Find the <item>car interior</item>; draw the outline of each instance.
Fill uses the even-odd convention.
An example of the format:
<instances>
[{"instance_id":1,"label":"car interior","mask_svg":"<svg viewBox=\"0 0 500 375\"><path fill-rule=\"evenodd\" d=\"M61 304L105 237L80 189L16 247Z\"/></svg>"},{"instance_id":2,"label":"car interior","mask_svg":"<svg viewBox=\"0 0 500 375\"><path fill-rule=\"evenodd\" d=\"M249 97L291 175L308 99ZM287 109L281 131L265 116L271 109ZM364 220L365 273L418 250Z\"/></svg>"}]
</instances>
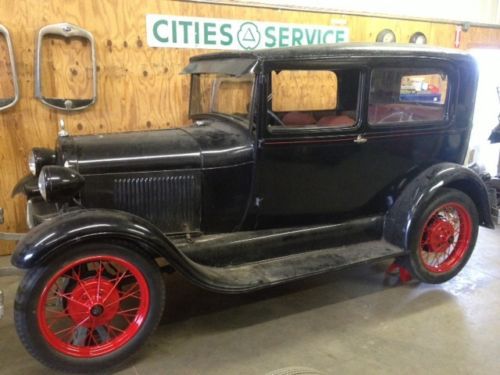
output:
<instances>
[{"instance_id":1,"label":"car interior","mask_svg":"<svg viewBox=\"0 0 500 375\"><path fill-rule=\"evenodd\" d=\"M271 126L303 128L334 127L350 127L355 126L358 100L360 69L346 69L333 71L319 70L290 70L274 71L271 76L271 86L272 94L268 98L268 108L273 108L268 111L269 122Z\"/></svg>"},{"instance_id":2,"label":"car interior","mask_svg":"<svg viewBox=\"0 0 500 375\"><path fill-rule=\"evenodd\" d=\"M273 71L271 78L271 94L268 98L268 114L270 127L311 128L334 127L342 128L355 126L357 119L357 112L360 77L360 69L347 69L334 71L314 70L305 71L293 70ZM376 69L372 72L368 110L368 122L372 125L417 122L424 122L444 120L447 85L447 76L441 72L422 70L404 72L392 69Z\"/></svg>"}]
</instances>

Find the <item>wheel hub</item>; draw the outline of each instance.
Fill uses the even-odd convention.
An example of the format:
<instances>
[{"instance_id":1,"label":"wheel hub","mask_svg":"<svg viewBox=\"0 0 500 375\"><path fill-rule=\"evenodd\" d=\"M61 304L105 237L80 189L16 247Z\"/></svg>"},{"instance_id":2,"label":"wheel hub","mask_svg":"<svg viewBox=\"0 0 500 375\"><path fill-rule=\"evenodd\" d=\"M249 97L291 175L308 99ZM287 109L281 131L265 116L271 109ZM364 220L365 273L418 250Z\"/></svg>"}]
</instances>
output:
<instances>
[{"instance_id":1,"label":"wheel hub","mask_svg":"<svg viewBox=\"0 0 500 375\"><path fill-rule=\"evenodd\" d=\"M92 316L97 317L103 314L104 310L104 308L102 305L98 304L96 305L95 305L91 308L90 312Z\"/></svg>"},{"instance_id":2,"label":"wheel hub","mask_svg":"<svg viewBox=\"0 0 500 375\"><path fill-rule=\"evenodd\" d=\"M75 323L85 320L81 325L88 328L104 325L112 320L116 315L119 309L119 292L112 282L105 279L98 280L96 276L92 278L81 280L71 293L67 308L69 315Z\"/></svg>"},{"instance_id":3,"label":"wheel hub","mask_svg":"<svg viewBox=\"0 0 500 375\"><path fill-rule=\"evenodd\" d=\"M454 228L452 224L448 221L443 219L438 219L433 223L432 223L428 229L427 233L428 239L429 251L439 253L445 252L450 246L454 241Z\"/></svg>"}]
</instances>

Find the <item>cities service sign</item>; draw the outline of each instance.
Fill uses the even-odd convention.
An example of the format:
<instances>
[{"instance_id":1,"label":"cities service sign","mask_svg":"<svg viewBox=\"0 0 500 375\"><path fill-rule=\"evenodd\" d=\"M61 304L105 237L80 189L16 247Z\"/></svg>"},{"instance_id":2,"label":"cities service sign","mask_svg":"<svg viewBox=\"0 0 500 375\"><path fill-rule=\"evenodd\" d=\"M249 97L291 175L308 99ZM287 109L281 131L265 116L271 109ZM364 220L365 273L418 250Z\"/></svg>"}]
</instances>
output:
<instances>
[{"instance_id":1,"label":"cities service sign","mask_svg":"<svg viewBox=\"0 0 500 375\"><path fill-rule=\"evenodd\" d=\"M227 50L250 50L266 48L276 48L294 46L345 42L349 41L349 31L347 27L279 23L207 18L150 14L146 16L147 36L148 45L152 47L216 49Z\"/></svg>"}]
</instances>

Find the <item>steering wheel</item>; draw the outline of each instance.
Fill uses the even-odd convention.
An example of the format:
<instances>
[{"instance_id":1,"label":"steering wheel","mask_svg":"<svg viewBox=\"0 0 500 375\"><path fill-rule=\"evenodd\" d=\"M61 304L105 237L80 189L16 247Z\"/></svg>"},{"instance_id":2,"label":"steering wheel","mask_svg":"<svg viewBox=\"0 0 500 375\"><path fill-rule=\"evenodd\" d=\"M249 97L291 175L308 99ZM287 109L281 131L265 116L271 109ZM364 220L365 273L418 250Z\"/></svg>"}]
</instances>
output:
<instances>
[{"instance_id":1,"label":"steering wheel","mask_svg":"<svg viewBox=\"0 0 500 375\"><path fill-rule=\"evenodd\" d=\"M272 111L268 109L267 112L268 116L270 116L277 124L281 126L285 126L284 122L280 119L278 115Z\"/></svg>"}]
</instances>

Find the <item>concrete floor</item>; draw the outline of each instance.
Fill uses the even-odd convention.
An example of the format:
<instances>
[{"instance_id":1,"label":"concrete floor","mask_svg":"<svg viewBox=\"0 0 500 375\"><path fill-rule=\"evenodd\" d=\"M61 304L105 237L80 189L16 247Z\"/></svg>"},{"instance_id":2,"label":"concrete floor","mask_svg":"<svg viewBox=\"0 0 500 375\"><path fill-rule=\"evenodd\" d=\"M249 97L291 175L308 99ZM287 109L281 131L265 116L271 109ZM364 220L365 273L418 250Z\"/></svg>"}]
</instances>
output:
<instances>
[{"instance_id":1,"label":"concrete floor","mask_svg":"<svg viewBox=\"0 0 500 375\"><path fill-rule=\"evenodd\" d=\"M178 276L167 276L167 307L162 324L145 346L120 374L248 374L263 375L284 367L298 366L312 368L323 374L500 374L500 227L494 231L481 228L477 247L467 267L453 281L440 285L427 285L414 282L404 285L395 284L384 278L386 262L325 275L248 295L230 296L213 294L193 287ZM0 286L6 293L7 315L0 323L0 374L47 374L47 370L27 354L16 337L12 317L12 304L19 277L0 277ZM8 264L8 258L2 257L0 267Z\"/></svg>"}]
</instances>

